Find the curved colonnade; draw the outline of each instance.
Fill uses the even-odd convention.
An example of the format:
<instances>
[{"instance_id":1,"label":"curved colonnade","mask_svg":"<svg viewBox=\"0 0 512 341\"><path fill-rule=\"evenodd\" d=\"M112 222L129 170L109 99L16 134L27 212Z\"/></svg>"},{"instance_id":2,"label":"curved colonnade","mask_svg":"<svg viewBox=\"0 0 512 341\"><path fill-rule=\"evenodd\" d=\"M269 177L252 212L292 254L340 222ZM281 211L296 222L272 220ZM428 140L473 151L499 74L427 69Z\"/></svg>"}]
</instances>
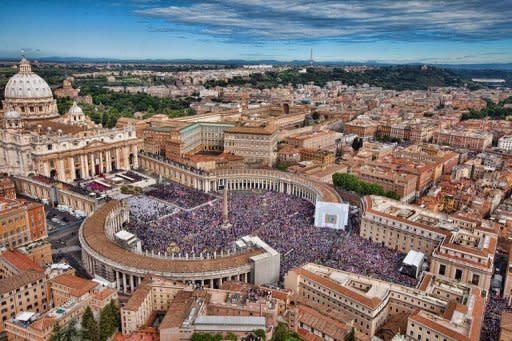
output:
<instances>
[{"instance_id":1,"label":"curved colonnade","mask_svg":"<svg viewBox=\"0 0 512 341\"><path fill-rule=\"evenodd\" d=\"M187 256L161 255L135 252L122 247L113 241L113 234L121 229L124 223L128 221L129 215L125 206L116 199L108 202L83 221L79 233L79 239L82 246L82 260L85 268L92 276L97 275L115 284L116 288L123 293L131 294L147 274L151 274L179 281L191 281L208 287L218 287L226 280L239 280L249 282L253 282L254 260L265 251L259 248L248 248L237 253L191 257ZM248 169L223 170L210 173L195 170L170 162L142 155L139 160L142 168L187 186L206 192L217 191L227 186L231 190L268 190L285 193L303 198L313 203L317 200L336 202L342 202L337 193L329 186L309 180L301 176L272 170Z\"/></svg>"}]
</instances>

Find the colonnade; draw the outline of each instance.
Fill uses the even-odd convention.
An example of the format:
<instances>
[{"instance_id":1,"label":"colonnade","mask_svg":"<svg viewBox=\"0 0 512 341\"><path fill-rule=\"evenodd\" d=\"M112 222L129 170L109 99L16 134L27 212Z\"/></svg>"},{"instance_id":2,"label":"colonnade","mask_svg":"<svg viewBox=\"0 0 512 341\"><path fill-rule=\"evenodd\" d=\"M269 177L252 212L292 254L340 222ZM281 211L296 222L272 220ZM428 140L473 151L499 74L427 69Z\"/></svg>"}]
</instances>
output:
<instances>
[{"instance_id":1,"label":"colonnade","mask_svg":"<svg viewBox=\"0 0 512 341\"><path fill-rule=\"evenodd\" d=\"M260 169L235 169L221 170L210 172L205 172L181 166L167 160L154 158L146 155L141 155L140 160L142 168L189 187L206 192L217 191L227 185L229 190L267 190L279 192L300 197L314 203L318 200L334 202L341 202L341 199L335 190L324 184L318 183L294 174L286 173L274 170Z\"/></svg>"}]
</instances>

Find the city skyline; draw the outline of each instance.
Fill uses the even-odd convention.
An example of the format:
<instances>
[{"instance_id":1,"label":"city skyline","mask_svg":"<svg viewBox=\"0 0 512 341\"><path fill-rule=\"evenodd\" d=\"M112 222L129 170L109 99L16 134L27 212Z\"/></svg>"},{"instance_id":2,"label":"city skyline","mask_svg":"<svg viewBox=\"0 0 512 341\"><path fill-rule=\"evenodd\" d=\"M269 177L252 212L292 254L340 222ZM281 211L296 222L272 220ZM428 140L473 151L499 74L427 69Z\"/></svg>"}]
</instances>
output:
<instances>
[{"instance_id":1,"label":"city skyline","mask_svg":"<svg viewBox=\"0 0 512 341\"><path fill-rule=\"evenodd\" d=\"M125 59L199 59L222 60L228 59L289 61L309 59L309 51L313 48L315 61L339 61L399 63L413 62L458 64L473 63L512 63L512 24L509 19L512 14L512 7L508 1L498 1L491 4L481 1L410 1L406 2L392 1L381 2L367 1L293 1L284 3L280 1L175 1L136 0L124 2L89 1L50 1L46 2L26 1L23 7L12 1L5 1L0 17L5 29L0 32L0 58L18 58L22 49L31 58L56 56L73 57Z\"/></svg>"}]
</instances>

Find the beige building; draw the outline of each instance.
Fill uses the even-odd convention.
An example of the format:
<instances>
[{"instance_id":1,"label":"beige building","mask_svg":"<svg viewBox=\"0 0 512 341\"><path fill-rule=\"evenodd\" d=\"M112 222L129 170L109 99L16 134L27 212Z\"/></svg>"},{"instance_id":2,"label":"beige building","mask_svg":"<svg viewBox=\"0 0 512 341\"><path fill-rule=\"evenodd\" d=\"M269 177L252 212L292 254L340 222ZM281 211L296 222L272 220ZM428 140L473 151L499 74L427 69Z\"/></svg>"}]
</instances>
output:
<instances>
[{"instance_id":1,"label":"beige building","mask_svg":"<svg viewBox=\"0 0 512 341\"><path fill-rule=\"evenodd\" d=\"M436 274L453 280L480 288L484 292L488 293L493 272L494 258L497 245L497 230L480 222L436 213L415 206L404 204L394 200L376 196L365 196L363 200L363 213L361 223L360 235L364 238L401 252L406 253L412 250L424 253L430 261L430 271Z\"/></svg>"},{"instance_id":2,"label":"beige building","mask_svg":"<svg viewBox=\"0 0 512 341\"><path fill-rule=\"evenodd\" d=\"M303 134L298 134L292 135L286 138L286 142L291 145L297 148L302 148L315 150L320 149L326 149L332 147L334 150L336 139L341 138L343 135L334 131L326 130L321 130Z\"/></svg>"},{"instance_id":3,"label":"beige building","mask_svg":"<svg viewBox=\"0 0 512 341\"><path fill-rule=\"evenodd\" d=\"M290 289L304 302L330 310L352 321L355 329L369 337L382 335L383 331L389 331L389 321L399 321L396 333L404 333L409 340L477 340L482 326L484 303L480 290L439 278L432 274L426 274L416 289L309 263L301 267L290 270L285 277L285 288Z\"/></svg>"},{"instance_id":4,"label":"beige building","mask_svg":"<svg viewBox=\"0 0 512 341\"><path fill-rule=\"evenodd\" d=\"M69 182L78 179L88 178L117 169L138 168L138 152L141 142L136 136L134 126L128 126L122 129L105 129L94 124L75 103L66 114L59 116L51 90L45 81L31 71L30 63L24 57L20 64L19 73L13 76L8 82L5 89L5 99L3 103L2 126L0 130L0 171L13 175L39 174Z\"/></svg>"},{"instance_id":5,"label":"beige building","mask_svg":"<svg viewBox=\"0 0 512 341\"><path fill-rule=\"evenodd\" d=\"M359 117L344 124L344 134L355 134L364 139L370 139L374 137L377 132L378 126L379 126L378 122L373 121L368 118L364 117Z\"/></svg>"},{"instance_id":6,"label":"beige building","mask_svg":"<svg viewBox=\"0 0 512 341\"><path fill-rule=\"evenodd\" d=\"M271 291L267 289L240 282L225 282L221 289L195 289L182 283L153 276L145 279L133 294L125 306L121 308L122 333L128 337L145 325L149 325L156 311L166 312L159 326L160 340L189 340L194 332L203 332L224 334L231 332L243 336L260 328L267 332L267 337L271 337L272 330L277 324L277 318L280 306L279 299L272 297L276 290Z\"/></svg>"},{"instance_id":7,"label":"beige building","mask_svg":"<svg viewBox=\"0 0 512 341\"><path fill-rule=\"evenodd\" d=\"M268 123L251 124L247 124L231 128L226 130L224 136L224 151L235 155L244 157L247 163L252 164L260 164L269 167L273 165L277 157L277 145L279 134L277 126L272 123Z\"/></svg>"},{"instance_id":8,"label":"beige building","mask_svg":"<svg viewBox=\"0 0 512 341\"><path fill-rule=\"evenodd\" d=\"M90 307L95 318L99 318L100 311L113 300L117 305L117 292L110 288L103 287L96 282L79 278L72 275L64 274L53 279L51 288L53 297L57 297L59 302L53 305L56 306L43 314L37 314L32 310L28 309L5 321L5 327L9 340L24 341L46 341L51 340L53 330L57 324L62 328L74 320L79 322L87 307ZM67 301L64 296L68 297ZM66 294L62 295L64 291Z\"/></svg>"},{"instance_id":9,"label":"beige building","mask_svg":"<svg viewBox=\"0 0 512 341\"><path fill-rule=\"evenodd\" d=\"M35 312L41 313L47 310L51 301L47 295L46 284L47 280L43 269L29 258L18 251L6 250L0 255L0 314L2 321L0 325L0 332L4 330L4 323L19 313L27 310Z\"/></svg>"},{"instance_id":10,"label":"beige building","mask_svg":"<svg viewBox=\"0 0 512 341\"><path fill-rule=\"evenodd\" d=\"M457 130L442 129L433 133L433 143L438 144L444 144L449 145L454 147L465 148L472 150L481 151L485 150L492 145L493 136L492 133L487 132L483 131L479 131Z\"/></svg>"},{"instance_id":11,"label":"beige building","mask_svg":"<svg viewBox=\"0 0 512 341\"><path fill-rule=\"evenodd\" d=\"M377 166L368 165L364 165L360 167L353 169L352 172L359 179L366 182L382 186L385 191L391 191L397 194L402 202L410 202L415 199L416 189L416 177L412 175L404 173L397 173L386 169L382 169Z\"/></svg>"}]
</instances>

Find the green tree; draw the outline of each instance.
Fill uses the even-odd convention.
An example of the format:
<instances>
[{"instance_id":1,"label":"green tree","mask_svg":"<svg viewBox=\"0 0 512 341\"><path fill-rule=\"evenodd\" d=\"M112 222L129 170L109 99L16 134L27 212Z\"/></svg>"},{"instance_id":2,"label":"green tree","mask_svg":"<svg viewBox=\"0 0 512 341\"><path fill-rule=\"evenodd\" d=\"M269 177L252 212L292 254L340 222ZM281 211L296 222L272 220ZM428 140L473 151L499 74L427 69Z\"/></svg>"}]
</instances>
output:
<instances>
[{"instance_id":1,"label":"green tree","mask_svg":"<svg viewBox=\"0 0 512 341\"><path fill-rule=\"evenodd\" d=\"M50 341L64 341L64 334L62 329L58 323L54 326L50 337Z\"/></svg>"},{"instance_id":2,"label":"green tree","mask_svg":"<svg viewBox=\"0 0 512 341\"><path fill-rule=\"evenodd\" d=\"M287 341L289 334L289 332L287 328L284 324L280 323L276 328L274 334L273 341Z\"/></svg>"},{"instance_id":3,"label":"green tree","mask_svg":"<svg viewBox=\"0 0 512 341\"><path fill-rule=\"evenodd\" d=\"M233 333L231 332L227 334L224 339L226 340L235 341L237 340L237 336Z\"/></svg>"},{"instance_id":4,"label":"green tree","mask_svg":"<svg viewBox=\"0 0 512 341\"><path fill-rule=\"evenodd\" d=\"M259 329L254 331L254 334L260 338L261 338L261 340L265 341L266 339L266 334L265 330L261 329Z\"/></svg>"},{"instance_id":5,"label":"green tree","mask_svg":"<svg viewBox=\"0 0 512 341\"><path fill-rule=\"evenodd\" d=\"M344 340L345 341L357 341L356 337L355 336L355 331L353 327L352 327L351 331L345 335Z\"/></svg>"},{"instance_id":6,"label":"green tree","mask_svg":"<svg viewBox=\"0 0 512 341\"><path fill-rule=\"evenodd\" d=\"M352 144L352 148L356 151L357 151L363 146L363 142L362 138L358 137L357 137L353 140Z\"/></svg>"},{"instance_id":7,"label":"green tree","mask_svg":"<svg viewBox=\"0 0 512 341\"><path fill-rule=\"evenodd\" d=\"M78 332L76 326L76 320L72 319L74 320L71 320L63 331L64 340L68 341L70 340L74 340L78 338Z\"/></svg>"},{"instance_id":8,"label":"green tree","mask_svg":"<svg viewBox=\"0 0 512 341\"><path fill-rule=\"evenodd\" d=\"M82 336L84 340L93 341L98 341L99 339L98 326L96 321L94 318L92 311L89 306L87 307L82 317L81 323L83 335Z\"/></svg>"},{"instance_id":9,"label":"green tree","mask_svg":"<svg viewBox=\"0 0 512 341\"><path fill-rule=\"evenodd\" d=\"M100 331L99 335L101 341L107 340L111 336L119 329L120 324L120 320L119 311L113 300L108 305L104 307L100 313Z\"/></svg>"}]
</instances>

